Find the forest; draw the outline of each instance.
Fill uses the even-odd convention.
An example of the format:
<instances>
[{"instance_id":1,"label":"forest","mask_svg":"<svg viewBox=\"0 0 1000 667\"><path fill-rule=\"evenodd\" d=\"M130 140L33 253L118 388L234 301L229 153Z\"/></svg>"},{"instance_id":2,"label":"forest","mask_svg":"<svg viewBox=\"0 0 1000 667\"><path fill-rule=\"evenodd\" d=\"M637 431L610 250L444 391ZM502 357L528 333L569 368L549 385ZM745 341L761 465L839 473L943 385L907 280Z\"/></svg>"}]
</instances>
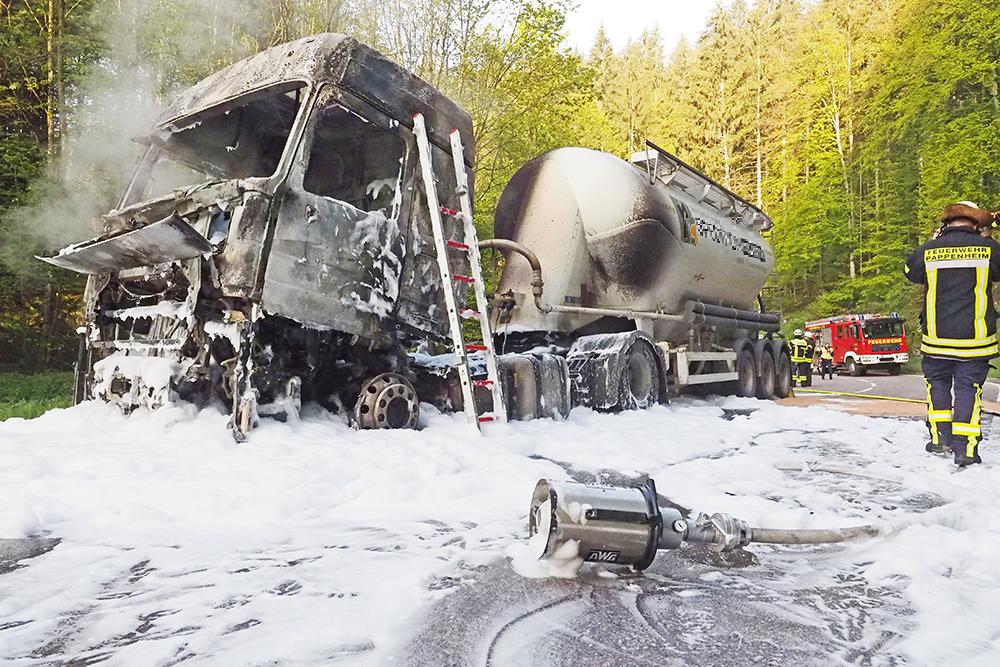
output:
<instances>
[{"instance_id":1,"label":"forest","mask_svg":"<svg viewBox=\"0 0 1000 667\"><path fill-rule=\"evenodd\" d=\"M768 309L782 311L789 328L808 318L845 312L899 311L914 323L918 296L901 278L901 264L909 250L933 231L940 208L955 200L972 200L989 209L1000 209L1000 6L978 0L736 0L716 5L700 37L668 49L657 30L648 30L616 50L601 30L585 54L566 48L564 22L574 3L562 0L262 0L251 5L224 0L0 0L0 370L70 369L74 359L83 281L32 258L95 234L100 214L114 206L140 148L130 140L146 131L157 111L177 91L219 68L269 46L320 31L347 32L402 63L467 108L474 119L478 158L476 177L477 224L483 237L492 236L492 211L507 180L523 162L554 147L578 144L626 157L650 139L764 208L776 222L771 237L778 266L765 295Z\"/></svg>"}]
</instances>

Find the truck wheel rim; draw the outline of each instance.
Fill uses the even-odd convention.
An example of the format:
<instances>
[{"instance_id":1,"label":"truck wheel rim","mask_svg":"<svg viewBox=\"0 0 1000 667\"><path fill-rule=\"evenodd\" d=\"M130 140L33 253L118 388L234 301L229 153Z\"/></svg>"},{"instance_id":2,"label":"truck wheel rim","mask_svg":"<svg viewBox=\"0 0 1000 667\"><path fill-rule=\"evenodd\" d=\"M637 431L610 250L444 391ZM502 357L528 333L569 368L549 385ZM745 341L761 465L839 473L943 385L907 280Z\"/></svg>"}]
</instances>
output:
<instances>
[{"instance_id":1,"label":"truck wheel rim","mask_svg":"<svg viewBox=\"0 0 1000 667\"><path fill-rule=\"evenodd\" d=\"M644 343L637 341L628 350L623 370L622 385L626 394L625 399L630 405L622 405L623 408L647 408L658 401L658 389L657 366L653 353Z\"/></svg>"},{"instance_id":2,"label":"truck wheel rim","mask_svg":"<svg viewBox=\"0 0 1000 667\"><path fill-rule=\"evenodd\" d=\"M354 412L354 419L357 427L363 429L380 429L415 428L419 421L419 405L415 390L406 378L396 373L384 373L368 380L362 386Z\"/></svg>"},{"instance_id":3,"label":"truck wheel rim","mask_svg":"<svg viewBox=\"0 0 1000 667\"><path fill-rule=\"evenodd\" d=\"M653 370L650 366L649 360L639 351L635 351L628 357L628 385L631 395L641 404L648 403L651 398L653 383Z\"/></svg>"}]
</instances>

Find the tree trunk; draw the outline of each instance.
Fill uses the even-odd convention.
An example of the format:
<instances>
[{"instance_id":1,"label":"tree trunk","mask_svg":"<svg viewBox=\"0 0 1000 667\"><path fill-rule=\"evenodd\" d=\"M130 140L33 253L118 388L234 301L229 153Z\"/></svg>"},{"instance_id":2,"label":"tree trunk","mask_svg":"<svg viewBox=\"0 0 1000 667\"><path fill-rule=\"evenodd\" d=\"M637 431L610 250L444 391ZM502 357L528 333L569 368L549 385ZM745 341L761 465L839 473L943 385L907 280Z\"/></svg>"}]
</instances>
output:
<instances>
[{"instance_id":1,"label":"tree trunk","mask_svg":"<svg viewBox=\"0 0 1000 667\"><path fill-rule=\"evenodd\" d=\"M763 91L762 62L760 50L760 46L758 43L756 53L756 75L757 79L756 96L755 150L756 164L756 202L758 208L763 208L762 195L762 134L761 130L762 116L762 97Z\"/></svg>"},{"instance_id":2,"label":"tree trunk","mask_svg":"<svg viewBox=\"0 0 1000 667\"><path fill-rule=\"evenodd\" d=\"M56 34L55 75L57 126L57 139L55 149L55 155L61 155L66 129L64 59L65 33L65 0L56 0L57 23Z\"/></svg>"},{"instance_id":3,"label":"tree trunk","mask_svg":"<svg viewBox=\"0 0 1000 667\"><path fill-rule=\"evenodd\" d=\"M55 158L56 137L56 99L55 74L56 10L57 0L48 0L48 6L46 26L46 67L47 71L46 94L46 105L45 110L47 135L46 148L47 155L50 162Z\"/></svg>"},{"instance_id":4,"label":"tree trunk","mask_svg":"<svg viewBox=\"0 0 1000 667\"><path fill-rule=\"evenodd\" d=\"M879 168L876 166L875 173L875 215L876 229L881 221L881 216L880 197Z\"/></svg>"},{"instance_id":5,"label":"tree trunk","mask_svg":"<svg viewBox=\"0 0 1000 667\"><path fill-rule=\"evenodd\" d=\"M51 360L51 351L56 319L58 314L58 293L50 281L45 288L45 301L43 309L43 319L41 347L41 360L43 368L48 368Z\"/></svg>"}]
</instances>

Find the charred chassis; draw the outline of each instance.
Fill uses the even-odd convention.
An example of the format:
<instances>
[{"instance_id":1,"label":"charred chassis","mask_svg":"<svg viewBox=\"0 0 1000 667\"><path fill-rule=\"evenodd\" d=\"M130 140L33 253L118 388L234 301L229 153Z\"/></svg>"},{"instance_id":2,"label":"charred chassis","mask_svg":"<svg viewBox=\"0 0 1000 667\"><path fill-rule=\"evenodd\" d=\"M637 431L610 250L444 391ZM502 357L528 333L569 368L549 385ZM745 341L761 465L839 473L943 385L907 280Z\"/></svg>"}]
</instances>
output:
<instances>
[{"instance_id":1,"label":"charred chassis","mask_svg":"<svg viewBox=\"0 0 1000 667\"><path fill-rule=\"evenodd\" d=\"M100 397L126 408L163 403L173 393L202 403L216 396L232 406L236 431L246 432L259 410L286 414L303 400L316 400L338 410L353 407L365 380L385 372L397 372L396 384L416 381L405 352L420 340L442 340L447 333L439 277L411 130L414 113L424 114L435 164L443 170L451 159L448 133L454 128L471 137L471 121L467 113L427 84L353 38L327 33L275 47L212 75L183 93L161 116L119 207L105 216L103 236L65 249L49 262L87 274L85 352L77 397ZM431 374L425 398L448 402L447 386ZM455 196L440 192L443 206L458 207ZM413 415L384 414L404 426ZM469 168L475 161L470 147L463 155Z\"/></svg>"}]
</instances>

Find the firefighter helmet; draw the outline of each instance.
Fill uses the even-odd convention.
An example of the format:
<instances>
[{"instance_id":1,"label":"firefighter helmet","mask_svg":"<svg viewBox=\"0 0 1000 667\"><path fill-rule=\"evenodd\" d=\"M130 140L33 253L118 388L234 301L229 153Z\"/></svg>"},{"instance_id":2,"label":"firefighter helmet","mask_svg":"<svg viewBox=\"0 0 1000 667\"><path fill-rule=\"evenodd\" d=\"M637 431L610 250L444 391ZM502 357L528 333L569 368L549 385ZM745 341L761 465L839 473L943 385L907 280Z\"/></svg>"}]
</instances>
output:
<instances>
[{"instance_id":1,"label":"firefighter helmet","mask_svg":"<svg viewBox=\"0 0 1000 667\"><path fill-rule=\"evenodd\" d=\"M802 337L804 332L800 329L795 329L793 333L793 336L798 337Z\"/></svg>"},{"instance_id":2,"label":"firefighter helmet","mask_svg":"<svg viewBox=\"0 0 1000 667\"><path fill-rule=\"evenodd\" d=\"M941 222L946 225L957 220L965 220L973 223L980 228L991 226L995 217L991 212L978 207L979 206L970 201L962 201L946 206L941 215Z\"/></svg>"}]
</instances>

